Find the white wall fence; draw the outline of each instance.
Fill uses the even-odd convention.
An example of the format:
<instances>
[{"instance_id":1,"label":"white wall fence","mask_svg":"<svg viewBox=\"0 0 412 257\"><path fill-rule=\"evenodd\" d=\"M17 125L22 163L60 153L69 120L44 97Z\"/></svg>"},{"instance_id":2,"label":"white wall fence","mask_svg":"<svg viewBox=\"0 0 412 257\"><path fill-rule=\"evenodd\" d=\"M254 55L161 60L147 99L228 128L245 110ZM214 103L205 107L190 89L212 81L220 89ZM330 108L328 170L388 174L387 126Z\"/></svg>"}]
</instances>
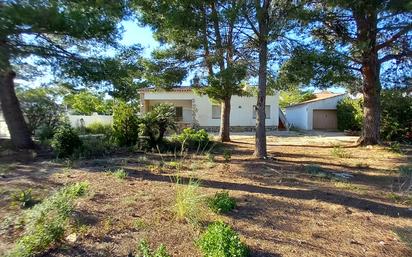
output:
<instances>
[{"instance_id":1,"label":"white wall fence","mask_svg":"<svg viewBox=\"0 0 412 257\"><path fill-rule=\"evenodd\" d=\"M104 125L109 125L113 123L113 116L111 115L100 115L96 113L91 114L90 116L86 115L74 115L68 114L67 116L69 120L71 126L76 128L81 127L86 127L94 123L100 123Z\"/></svg>"}]
</instances>

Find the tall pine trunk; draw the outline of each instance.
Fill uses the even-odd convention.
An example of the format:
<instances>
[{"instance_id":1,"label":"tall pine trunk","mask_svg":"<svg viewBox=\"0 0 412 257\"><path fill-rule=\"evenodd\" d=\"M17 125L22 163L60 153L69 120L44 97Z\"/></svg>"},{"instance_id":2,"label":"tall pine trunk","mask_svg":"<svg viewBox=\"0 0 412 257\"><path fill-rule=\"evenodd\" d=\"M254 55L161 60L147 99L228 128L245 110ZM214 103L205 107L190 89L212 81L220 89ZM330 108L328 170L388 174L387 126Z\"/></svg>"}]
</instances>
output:
<instances>
[{"instance_id":1,"label":"tall pine trunk","mask_svg":"<svg viewBox=\"0 0 412 257\"><path fill-rule=\"evenodd\" d=\"M23 149L34 149L34 144L31 138L31 134L26 123L22 112L15 92L14 83L15 74L12 70L2 69L0 76L0 96L1 108L13 143L16 148Z\"/></svg>"},{"instance_id":2,"label":"tall pine trunk","mask_svg":"<svg viewBox=\"0 0 412 257\"><path fill-rule=\"evenodd\" d=\"M255 149L254 156L258 158L267 158L266 133L266 117L265 110L267 75L268 47L268 11L270 0L265 0L262 8L259 7L257 13L257 17L259 25L259 59L258 82L258 90L256 110L256 128L255 145Z\"/></svg>"},{"instance_id":3,"label":"tall pine trunk","mask_svg":"<svg viewBox=\"0 0 412 257\"><path fill-rule=\"evenodd\" d=\"M231 96L227 96L221 104L221 117L220 132L219 134L221 142L229 142L230 140L230 117L231 105L230 100L231 102Z\"/></svg>"},{"instance_id":4,"label":"tall pine trunk","mask_svg":"<svg viewBox=\"0 0 412 257\"><path fill-rule=\"evenodd\" d=\"M380 139L380 94L381 90L380 77L380 65L376 46L377 44L377 14L375 9L366 7L354 12L357 25L358 37L362 43L359 47L362 51L361 65L361 69L363 84L362 88L364 99L364 107L363 130L362 135L358 142L364 145L374 145L379 143Z\"/></svg>"}]
</instances>

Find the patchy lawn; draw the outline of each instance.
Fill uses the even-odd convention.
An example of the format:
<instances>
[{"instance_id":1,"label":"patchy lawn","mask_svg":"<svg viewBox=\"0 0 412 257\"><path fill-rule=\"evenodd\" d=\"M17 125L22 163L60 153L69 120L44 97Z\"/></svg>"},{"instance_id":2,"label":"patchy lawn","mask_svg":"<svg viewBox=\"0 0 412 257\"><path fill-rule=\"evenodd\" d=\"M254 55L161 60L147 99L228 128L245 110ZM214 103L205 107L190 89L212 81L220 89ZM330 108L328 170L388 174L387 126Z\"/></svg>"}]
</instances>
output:
<instances>
[{"instance_id":1,"label":"patchy lawn","mask_svg":"<svg viewBox=\"0 0 412 257\"><path fill-rule=\"evenodd\" d=\"M252 158L254 140L252 136L232 136L233 142L225 146L231 153L229 163L225 162L222 151L217 153L214 162L205 156L188 156L182 161L166 154L118 156L105 159L62 164L41 160L34 162L7 163L1 162L0 195L0 256L10 249L22 230L14 221L23 211L13 203L12 194L31 188L35 199L40 200L65 184L89 180L91 191L87 197L80 199L76 207L75 216L76 223L72 225L71 237L50 249L46 256L127 256L142 238L157 248L162 242L173 256L201 256L194 243L204 224L197 226L177 221L173 211L176 185L175 176L178 172L182 182L193 176L201 180L201 191L207 196L221 190L227 190L237 201L237 208L225 215L209 214L205 222L221 219L230 224L240 234L243 241L251 248L251 256L412 256L412 199L393 193L391 186L397 177L396 168L411 162L411 150L405 155L390 152L382 147L369 149L352 146L356 137L328 137L295 135L290 137L268 136L268 147L271 158L267 160L256 160ZM103 171L114 170L121 168L129 174L126 178Z\"/></svg>"}]
</instances>

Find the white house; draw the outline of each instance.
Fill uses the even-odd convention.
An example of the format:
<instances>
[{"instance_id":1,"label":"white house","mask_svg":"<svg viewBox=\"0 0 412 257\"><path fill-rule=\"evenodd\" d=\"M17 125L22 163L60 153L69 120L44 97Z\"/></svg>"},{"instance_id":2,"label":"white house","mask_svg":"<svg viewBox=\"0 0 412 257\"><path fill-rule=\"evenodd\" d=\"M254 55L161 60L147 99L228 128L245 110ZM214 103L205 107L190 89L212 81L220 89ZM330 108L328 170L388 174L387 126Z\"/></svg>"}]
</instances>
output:
<instances>
[{"instance_id":1,"label":"white house","mask_svg":"<svg viewBox=\"0 0 412 257\"><path fill-rule=\"evenodd\" d=\"M320 130L337 130L337 103L347 95L345 94L336 94L328 92L323 92L315 94L317 98L289 106L286 109L285 115L289 125L300 129L307 130L319 129Z\"/></svg>"},{"instance_id":2,"label":"white house","mask_svg":"<svg viewBox=\"0 0 412 257\"><path fill-rule=\"evenodd\" d=\"M176 109L176 116L180 127L188 127L197 126L212 132L219 131L221 111L220 105L214 103L205 95L199 95L194 93L191 87L179 87L167 91L163 90L156 90L148 88L140 90L140 110L142 114L150 111L152 107L158 104L163 103L173 104ZM232 131L253 131L256 124L256 117L255 106L257 101L257 97L245 97L233 96L231 100L231 104L230 123ZM266 97L266 125L268 130L276 130L279 124L279 105L278 107L279 94L278 93Z\"/></svg>"}]
</instances>

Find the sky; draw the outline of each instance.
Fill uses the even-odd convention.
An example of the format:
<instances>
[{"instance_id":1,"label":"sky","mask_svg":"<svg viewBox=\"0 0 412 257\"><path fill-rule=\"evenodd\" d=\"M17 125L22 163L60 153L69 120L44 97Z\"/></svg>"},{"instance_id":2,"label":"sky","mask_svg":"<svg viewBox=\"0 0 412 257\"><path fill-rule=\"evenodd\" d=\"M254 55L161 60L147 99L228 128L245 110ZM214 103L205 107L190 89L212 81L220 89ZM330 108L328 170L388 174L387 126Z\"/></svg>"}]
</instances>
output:
<instances>
[{"instance_id":1,"label":"sky","mask_svg":"<svg viewBox=\"0 0 412 257\"><path fill-rule=\"evenodd\" d=\"M137 43L141 45L144 49L143 56L148 58L153 50L160 46L159 42L154 39L152 30L148 27L144 27L140 26L137 22L133 21L124 21L120 24L123 26L124 32L120 41L121 45L129 46ZM43 76L37 77L35 81L16 80L16 83L26 86L33 87L37 87L43 84L45 84L53 80L53 77L51 73ZM334 87L327 90L337 93L344 93L346 89L339 87ZM190 77L186 80L182 82L183 86L189 84ZM321 90L312 88L306 88L317 92Z\"/></svg>"}]
</instances>

